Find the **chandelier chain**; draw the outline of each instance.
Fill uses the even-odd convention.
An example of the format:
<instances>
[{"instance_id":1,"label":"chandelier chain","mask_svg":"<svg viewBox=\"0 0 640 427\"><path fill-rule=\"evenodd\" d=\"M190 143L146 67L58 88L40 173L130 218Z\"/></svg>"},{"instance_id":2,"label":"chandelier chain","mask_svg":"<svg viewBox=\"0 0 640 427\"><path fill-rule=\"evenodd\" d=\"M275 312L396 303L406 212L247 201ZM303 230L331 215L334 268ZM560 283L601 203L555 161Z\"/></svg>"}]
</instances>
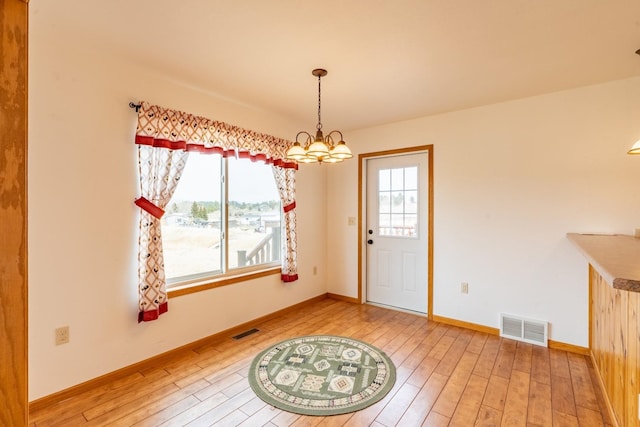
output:
<instances>
[{"instance_id":1,"label":"chandelier chain","mask_svg":"<svg viewBox=\"0 0 640 427\"><path fill-rule=\"evenodd\" d=\"M318 75L318 119L317 130L321 130L322 129L321 116L321 75Z\"/></svg>"}]
</instances>

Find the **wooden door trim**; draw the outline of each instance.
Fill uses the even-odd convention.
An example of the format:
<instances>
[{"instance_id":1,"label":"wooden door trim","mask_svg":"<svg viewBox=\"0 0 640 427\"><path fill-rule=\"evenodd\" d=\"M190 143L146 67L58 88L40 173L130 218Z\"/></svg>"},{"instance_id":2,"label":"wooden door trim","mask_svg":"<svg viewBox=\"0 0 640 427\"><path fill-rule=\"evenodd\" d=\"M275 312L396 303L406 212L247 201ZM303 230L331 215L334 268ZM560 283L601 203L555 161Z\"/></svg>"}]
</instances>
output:
<instances>
[{"instance_id":1,"label":"wooden door trim","mask_svg":"<svg viewBox=\"0 0 640 427\"><path fill-rule=\"evenodd\" d=\"M434 149L433 145L418 146L359 154L358 159L358 301L364 304L363 295L363 241L364 237L363 230L363 202L364 198L363 191L363 183L364 161L371 158L425 152L428 154L428 182L429 180L428 193L428 252L427 263L428 267L427 310L427 318L433 321L433 258L434 206L433 163Z\"/></svg>"}]
</instances>

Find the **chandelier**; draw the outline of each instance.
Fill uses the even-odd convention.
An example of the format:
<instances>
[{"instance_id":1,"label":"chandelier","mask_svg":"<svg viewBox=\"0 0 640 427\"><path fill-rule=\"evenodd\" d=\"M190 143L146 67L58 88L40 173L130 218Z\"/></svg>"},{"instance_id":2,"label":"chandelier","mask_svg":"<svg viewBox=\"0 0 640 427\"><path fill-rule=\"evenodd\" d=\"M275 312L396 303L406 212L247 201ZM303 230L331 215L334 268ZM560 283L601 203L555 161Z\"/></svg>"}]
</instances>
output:
<instances>
[{"instance_id":1,"label":"chandelier","mask_svg":"<svg viewBox=\"0 0 640 427\"><path fill-rule=\"evenodd\" d=\"M343 139L342 133L336 129L324 136L322 131L321 114L321 77L326 76L328 72L324 69L314 69L311 74L318 77L318 120L315 137L305 131L298 132L294 144L287 151L286 158L290 160L294 160L301 163L338 163L353 156ZM332 135L339 135L339 139L336 144ZM302 139L302 145L300 140L298 139Z\"/></svg>"}]
</instances>

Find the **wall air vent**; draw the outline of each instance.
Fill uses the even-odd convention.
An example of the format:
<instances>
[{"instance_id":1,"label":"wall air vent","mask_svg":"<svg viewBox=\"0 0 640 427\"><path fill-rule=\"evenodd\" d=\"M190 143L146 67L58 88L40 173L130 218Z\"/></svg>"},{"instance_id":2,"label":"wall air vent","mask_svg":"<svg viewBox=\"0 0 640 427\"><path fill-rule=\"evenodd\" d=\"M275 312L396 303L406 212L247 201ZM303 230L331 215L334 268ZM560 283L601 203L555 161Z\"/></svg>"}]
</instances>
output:
<instances>
[{"instance_id":1,"label":"wall air vent","mask_svg":"<svg viewBox=\"0 0 640 427\"><path fill-rule=\"evenodd\" d=\"M245 337L253 334L259 332L259 330L255 328L246 331L232 337L232 339L237 340L241 339Z\"/></svg>"},{"instance_id":2,"label":"wall air vent","mask_svg":"<svg viewBox=\"0 0 640 427\"><path fill-rule=\"evenodd\" d=\"M518 316L500 313L500 336L541 346L547 347L548 341L548 322L544 321L529 319Z\"/></svg>"}]
</instances>

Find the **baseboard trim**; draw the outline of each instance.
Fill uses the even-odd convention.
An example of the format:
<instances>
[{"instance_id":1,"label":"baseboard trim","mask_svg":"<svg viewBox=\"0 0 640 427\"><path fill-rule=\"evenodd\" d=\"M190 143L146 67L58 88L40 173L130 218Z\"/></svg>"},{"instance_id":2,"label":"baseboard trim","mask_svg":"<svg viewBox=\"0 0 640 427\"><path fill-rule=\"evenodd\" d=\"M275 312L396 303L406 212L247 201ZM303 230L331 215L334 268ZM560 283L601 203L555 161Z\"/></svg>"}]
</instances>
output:
<instances>
[{"instance_id":1,"label":"baseboard trim","mask_svg":"<svg viewBox=\"0 0 640 427\"><path fill-rule=\"evenodd\" d=\"M487 326L464 321L459 320L436 315L433 315L433 320L437 322L449 325L460 327L467 329L481 332L486 333L492 335L499 335L499 329Z\"/></svg>"},{"instance_id":2,"label":"baseboard trim","mask_svg":"<svg viewBox=\"0 0 640 427\"><path fill-rule=\"evenodd\" d=\"M432 320L449 325L456 326L493 335L499 336L500 332L498 328L489 327L487 326L459 320L436 315L434 315ZM548 347L552 349L562 350L568 352L589 356L591 353L589 348L584 347L552 340L548 340Z\"/></svg>"},{"instance_id":3,"label":"baseboard trim","mask_svg":"<svg viewBox=\"0 0 640 427\"><path fill-rule=\"evenodd\" d=\"M138 362L100 376L68 388L29 402L29 412L36 411L50 406L107 383L127 376L145 368L158 365L165 361L170 359L179 353L192 350L203 346L220 339L229 338L237 334L253 327L258 324L272 319L328 298L328 294L322 294L312 298L241 324L209 336Z\"/></svg>"},{"instance_id":4,"label":"baseboard trim","mask_svg":"<svg viewBox=\"0 0 640 427\"><path fill-rule=\"evenodd\" d=\"M349 297L337 294L331 293L327 293L327 297L334 300L343 301L356 304L360 304L361 303L357 298L353 297Z\"/></svg>"},{"instance_id":5,"label":"baseboard trim","mask_svg":"<svg viewBox=\"0 0 640 427\"><path fill-rule=\"evenodd\" d=\"M590 349L585 347L565 343L551 340L549 338L548 343L548 347L550 348L583 355L588 356L591 354Z\"/></svg>"}]
</instances>

